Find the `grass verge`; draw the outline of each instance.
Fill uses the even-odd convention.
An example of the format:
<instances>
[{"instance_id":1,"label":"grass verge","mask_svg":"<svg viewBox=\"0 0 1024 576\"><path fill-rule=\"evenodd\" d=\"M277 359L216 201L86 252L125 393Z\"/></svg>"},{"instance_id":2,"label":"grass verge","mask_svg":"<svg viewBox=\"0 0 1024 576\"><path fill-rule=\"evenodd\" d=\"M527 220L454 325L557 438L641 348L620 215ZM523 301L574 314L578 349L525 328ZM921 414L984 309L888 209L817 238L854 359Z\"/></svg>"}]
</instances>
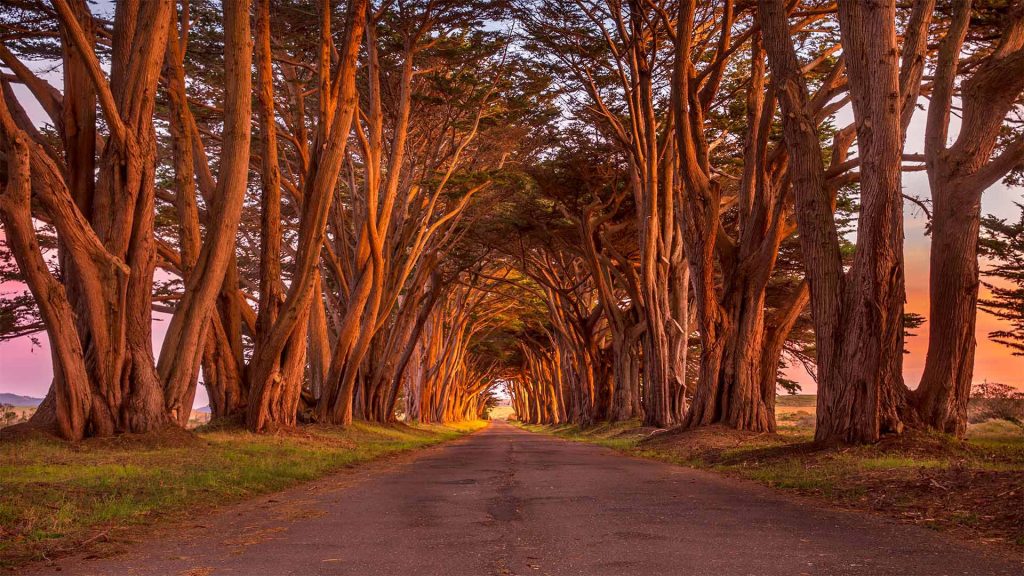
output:
<instances>
[{"instance_id":1,"label":"grass verge","mask_svg":"<svg viewBox=\"0 0 1024 576\"><path fill-rule=\"evenodd\" d=\"M0 442L0 568L12 569L28 562L47 559L74 552L105 553L105 548L158 521L184 517L217 506L278 490L387 455L403 452L443 442L483 427L485 422L470 422L447 426L428 425L416 426L357 423L346 429L317 425L275 435L256 435L236 429L209 429L193 433L177 430L164 434L95 439L73 444L47 438Z\"/></svg>"},{"instance_id":2,"label":"grass verge","mask_svg":"<svg viewBox=\"0 0 1024 576\"><path fill-rule=\"evenodd\" d=\"M519 425L525 429L606 446L629 454L722 473L759 482L774 488L816 498L844 508L876 512L906 522L948 532L961 539L1006 548L1016 553L1024 552L1024 429L1009 422L992 420L972 426L963 442L938 434L910 433L869 446L825 448L812 444L813 431L801 426L781 426L778 434L751 434L715 426L689 431L656 432L633 422L601 425L584 429L574 426Z\"/></svg>"}]
</instances>

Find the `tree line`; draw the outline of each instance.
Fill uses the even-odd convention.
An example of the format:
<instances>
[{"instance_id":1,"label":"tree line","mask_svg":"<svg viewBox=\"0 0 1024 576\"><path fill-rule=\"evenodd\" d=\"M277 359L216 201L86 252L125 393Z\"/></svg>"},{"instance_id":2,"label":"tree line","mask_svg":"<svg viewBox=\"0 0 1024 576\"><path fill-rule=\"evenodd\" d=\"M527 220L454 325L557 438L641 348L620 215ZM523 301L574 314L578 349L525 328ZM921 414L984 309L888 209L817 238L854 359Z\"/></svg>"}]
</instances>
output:
<instances>
[{"instance_id":1,"label":"tree line","mask_svg":"<svg viewBox=\"0 0 1024 576\"><path fill-rule=\"evenodd\" d=\"M996 339L1020 347L1020 229L1009 221L981 217L981 193L1002 180L1015 186L1024 157L1020 115L1024 85L1024 6L1019 2L856 1L518 0L308 1L294 0L120 0L110 14L94 14L86 0L15 0L0 8L0 135L5 274L29 290L3 300L3 331L9 338L44 330L52 352L54 382L30 424L72 439L185 425L201 380L216 419L232 419L259 433L310 421L346 425L354 420L443 422L482 416L503 388L525 421L581 424L637 418L654 427L722 425L758 432L775 431L774 401L785 366L797 361L813 372L818 386L817 441L858 443L918 427L963 435L973 370L982 252L998 263L988 273L1003 280L981 306L1012 322ZM911 390L903 378L904 338L922 320L904 312L903 212L906 201L926 212L931 236L929 346L923 378ZM901 184L906 170L927 173L929 198L910 196ZM167 326L158 349L152 344L155 320Z\"/></svg>"}]
</instances>

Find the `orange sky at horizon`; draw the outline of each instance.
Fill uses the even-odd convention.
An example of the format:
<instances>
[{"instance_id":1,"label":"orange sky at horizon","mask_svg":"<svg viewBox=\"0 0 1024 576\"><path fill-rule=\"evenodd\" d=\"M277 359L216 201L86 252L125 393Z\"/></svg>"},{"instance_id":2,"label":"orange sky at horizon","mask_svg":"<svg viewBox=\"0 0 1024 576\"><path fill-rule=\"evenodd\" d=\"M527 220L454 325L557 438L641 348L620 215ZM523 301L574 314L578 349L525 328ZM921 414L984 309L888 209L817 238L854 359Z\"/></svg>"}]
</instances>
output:
<instances>
[{"instance_id":1,"label":"orange sky at horizon","mask_svg":"<svg viewBox=\"0 0 1024 576\"><path fill-rule=\"evenodd\" d=\"M988 339L989 332L1007 328L1007 323L991 315L979 310L977 318L976 331L977 344L973 382L978 383L985 381L1004 383L1024 391L1024 358L1012 356L1010 349ZM916 246L911 250L905 251L907 262L906 292L907 296L906 311L921 314L927 321L929 302L928 273L928 249ZM906 340L905 344L908 354L904 355L904 376L906 385L915 389L923 373L929 340L928 326L927 322L913 332L917 335ZM789 377L801 383L804 393L813 392L817 387L801 366L795 366L786 371ZM981 298L988 297L988 290L982 285Z\"/></svg>"},{"instance_id":2,"label":"orange sky at horizon","mask_svg":"<svg viewBox=\"0 0 1024 576\"><path fill-rule=\"evenodd\" d=\"M906 311L921 314L927 322L913 332L917 335L906 340L905 347L909 353L904 355L904 377L907 387L916 388L923 373L928 346L929 270L930 238L924 234L925 218L916 207L908 202L905 212L905 236L904 253L905 259ZM1004 383L1024 392L1024 357L1013 356L1010 348L989 340L988 335L992 331L1009 328L1009 323L980 310L977 315L976 336L977 344L973 380L976 384L985 381ZM999 184L987 191L983 199L982 214L997 214L1001 217L1014 218L1016 209L1013 203L1024 201L1022 192ZM800 383L805 393L816 392L816 383L799 364L786 369L786 376ZM903 176L905 187L910 194L923 188L927 193L926 176L920 173L908 173ZM982 285L980 294L982 299L989 296L989 291ZM927 197L928 193L918 195Z\"/></svg>"},{"instance_id":3,"label":"orange sky at horizon","mask_svg":"<svg viewBox=\"0 0 1024 576\"><path fill-rule=\"evenodd\" d=\"M1024 390L1024 357L1012 357L1011 349L990 340L987 335L993 331L1008 328L1008 323L980 310L977 315L976 337L977 341L974 376L974 382L990 381L1007 384ZM906 311L921 314L927 319L929 302L928 260L929 256L928 241L923 234L923 219L919 219L917 227L912 228L908 221L907 232L908 240L905 250L907 264L906 285L907 302ZM928 327L927 322L914 332L918 335L907 340L907 348L910 353L905 356L904 373L908 385L915 386L923 372L928 343ZM990 296L989 290L981 285L979 297L983 299ZM912 233L921 237L921 244L909 242ZM983 261L982 270L986 267Z\"/></svg>"}]
</instances>

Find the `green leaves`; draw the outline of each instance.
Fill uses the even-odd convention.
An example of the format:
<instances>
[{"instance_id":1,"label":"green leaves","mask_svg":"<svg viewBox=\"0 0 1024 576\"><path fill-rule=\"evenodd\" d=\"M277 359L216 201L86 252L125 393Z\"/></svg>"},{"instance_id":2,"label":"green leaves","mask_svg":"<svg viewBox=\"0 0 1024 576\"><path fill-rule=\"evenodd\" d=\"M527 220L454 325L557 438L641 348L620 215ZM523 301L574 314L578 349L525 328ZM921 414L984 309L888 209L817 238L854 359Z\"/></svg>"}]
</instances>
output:
<instances>
[{"instance_id":1,"label":"green leaves","mask_svg":"<svg viewBox=\"0 0 1024 576\"><path fill-rule=\"evenodd\" d=\"M1024 356L1024 204L1016 203L1022 212L1016 222L991 215L982 218L979 245L979 253L991 263L981 271L986 279L981 282L990 291L991 297L979 300L980 309L1009 323L1009 328L990 332L988 337L993 341L1011 348L1014 356Z\"/></svg>"}]
</instances>

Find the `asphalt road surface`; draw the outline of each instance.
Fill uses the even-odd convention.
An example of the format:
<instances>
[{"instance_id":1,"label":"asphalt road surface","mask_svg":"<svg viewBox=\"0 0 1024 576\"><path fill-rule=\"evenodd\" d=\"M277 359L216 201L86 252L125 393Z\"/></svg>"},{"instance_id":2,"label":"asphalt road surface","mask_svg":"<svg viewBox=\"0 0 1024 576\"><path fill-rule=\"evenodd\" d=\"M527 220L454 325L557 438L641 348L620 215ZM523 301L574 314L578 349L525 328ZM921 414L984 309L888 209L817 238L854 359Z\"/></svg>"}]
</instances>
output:
<instances>
[{"instance_id":1,"label":"asphalt road surface","mask_svg":"<svg viewBox=\"0 0 1024 576\"><path fill-rule=\"evenodd\" d=\"M599 576L606 575L712 575L717 576L882 575L1023 575L1024 561L952 542L940 534L861 514L826 510L812 503L793 499L761 487L686 468L623 456L599 447L528 433L501 422L475 434L440 447L221 510L184 526L161 530L123 555L104 559L69 558L39 573L116 575L239 576L288 575L441 575L464 576L507 575Z\"/></svg>"}]
</instances>

